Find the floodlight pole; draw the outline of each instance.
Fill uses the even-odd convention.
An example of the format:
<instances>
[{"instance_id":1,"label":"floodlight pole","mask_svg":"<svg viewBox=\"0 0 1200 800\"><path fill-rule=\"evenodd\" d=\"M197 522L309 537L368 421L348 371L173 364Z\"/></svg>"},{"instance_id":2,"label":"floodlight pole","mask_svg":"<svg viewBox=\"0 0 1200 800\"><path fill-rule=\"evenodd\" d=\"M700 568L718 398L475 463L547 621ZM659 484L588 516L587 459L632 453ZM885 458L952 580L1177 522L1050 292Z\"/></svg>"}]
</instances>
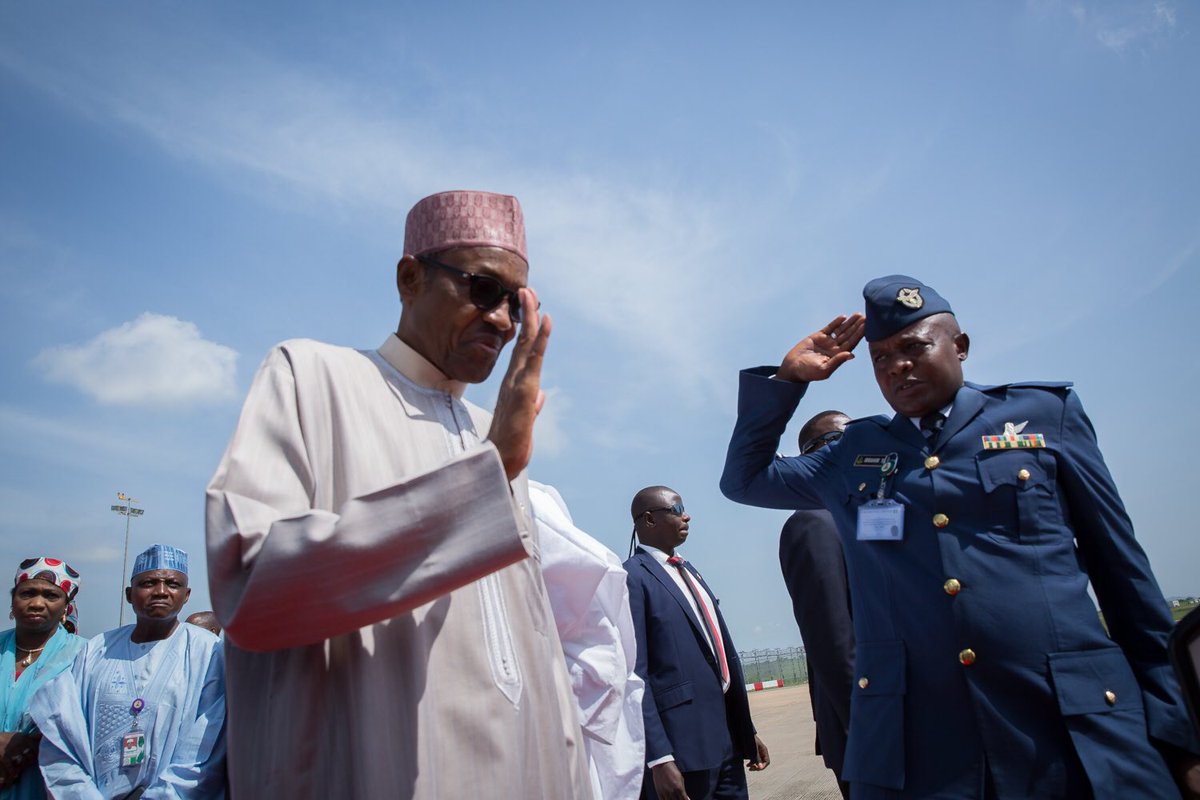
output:
<instances>
[{"instance_id":1,"label":"floodlight pole","mask_svg":"<svg viewBox=\"0 0 1200 800\"><path fill-rule=\"evenodd\" d=\"M133 504L139 501L118 491L117 496L119 500L125 501L125 505L111 505L111 510L126 517L125 529L124 550L122 565L122 572L120 592L119 619L119 626L123 626L123 617L125 605L124 590L126 586L126 574L130 527L130 518L144 515L144 509L134 508Z\"/></svg>"}]
</instances>

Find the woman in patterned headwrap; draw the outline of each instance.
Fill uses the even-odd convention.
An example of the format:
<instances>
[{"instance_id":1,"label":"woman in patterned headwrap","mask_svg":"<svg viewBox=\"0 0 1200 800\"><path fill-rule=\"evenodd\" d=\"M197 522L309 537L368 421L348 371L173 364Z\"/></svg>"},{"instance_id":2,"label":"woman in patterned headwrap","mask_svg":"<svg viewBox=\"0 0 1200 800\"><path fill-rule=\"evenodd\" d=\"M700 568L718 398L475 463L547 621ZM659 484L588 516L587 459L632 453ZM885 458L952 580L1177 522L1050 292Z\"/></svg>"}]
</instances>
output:
<instances>
[{"instance_id":1,"label":"woman in patterned headwrap","mask_svg":"<svg viewBox=\"0 0 1200 800\"><path fill-rule=\"evenodd\" d=\"M0 800L23 800L46 797L37 765L37 754L40 735L26 711L30 698L41 685L70 667L84 640L68 632L62 624L79 588L79 574L62 560L43 557L24 560L15 575L10 615L16 628L0 633L0 787Z\"/></svg>"}]
</instances>

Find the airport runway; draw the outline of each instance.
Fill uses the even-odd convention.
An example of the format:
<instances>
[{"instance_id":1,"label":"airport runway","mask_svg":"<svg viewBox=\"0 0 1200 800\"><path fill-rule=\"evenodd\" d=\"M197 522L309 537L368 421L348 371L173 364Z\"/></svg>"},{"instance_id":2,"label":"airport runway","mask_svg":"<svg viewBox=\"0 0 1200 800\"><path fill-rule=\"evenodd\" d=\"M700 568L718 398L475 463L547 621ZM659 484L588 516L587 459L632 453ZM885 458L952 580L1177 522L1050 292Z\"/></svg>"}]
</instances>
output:
<instances>
[{"instance_id":1,"label":"airport runway","mask_svg":"<svg viewBox=\"0 0 1200 800\"><path fill-rule=\"evenodd\" d=\"M749 696L752 718L771 755L771 764L765 771L748 773L749 792L751 800L842 800L831 772L825 766L820 756L813 755L815 731L807 684L753 692Z\"/></svg>"}]
</instances>

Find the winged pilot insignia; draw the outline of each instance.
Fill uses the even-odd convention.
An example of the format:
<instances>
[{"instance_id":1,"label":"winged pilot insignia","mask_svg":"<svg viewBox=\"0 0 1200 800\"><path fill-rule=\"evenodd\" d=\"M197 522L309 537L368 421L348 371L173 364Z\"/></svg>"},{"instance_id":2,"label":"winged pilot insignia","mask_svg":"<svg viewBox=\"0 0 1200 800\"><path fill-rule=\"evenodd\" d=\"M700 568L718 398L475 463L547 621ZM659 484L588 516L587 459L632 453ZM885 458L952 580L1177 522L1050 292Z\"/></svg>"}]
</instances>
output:
<instances>
[{"instance_id":1,"label":"winged pilot insignia","mask_svg":"<svg viewBox=\"0 0 1200 800\"><path fill-rule=\"evenodd\" d=\"M897 302L913 310L917 310L923 307L925 299L921 296L919 287L901 288L898 293L896 299Z\"/></svg>"}]
</instances>

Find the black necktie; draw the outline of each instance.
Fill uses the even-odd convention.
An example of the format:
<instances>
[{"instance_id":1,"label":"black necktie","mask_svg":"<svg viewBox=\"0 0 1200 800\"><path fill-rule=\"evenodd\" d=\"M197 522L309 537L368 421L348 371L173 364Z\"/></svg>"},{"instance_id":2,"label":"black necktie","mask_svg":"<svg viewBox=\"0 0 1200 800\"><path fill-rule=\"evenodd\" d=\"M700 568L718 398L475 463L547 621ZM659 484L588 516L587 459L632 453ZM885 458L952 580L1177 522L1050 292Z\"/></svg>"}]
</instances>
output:
<instances>
[{"instance_id":1,"label":"black necktie","mask_svg":"<svg viewBox=\"0 0 1200 800\"><path fill-rule=\"evenodd\" d=\"M940 411L935 411L923 416L920 421L920 429L927 440L931 449L935 447L937 442L938 436L944 425L946 418Z\"/></svg>"}]
</instances>

